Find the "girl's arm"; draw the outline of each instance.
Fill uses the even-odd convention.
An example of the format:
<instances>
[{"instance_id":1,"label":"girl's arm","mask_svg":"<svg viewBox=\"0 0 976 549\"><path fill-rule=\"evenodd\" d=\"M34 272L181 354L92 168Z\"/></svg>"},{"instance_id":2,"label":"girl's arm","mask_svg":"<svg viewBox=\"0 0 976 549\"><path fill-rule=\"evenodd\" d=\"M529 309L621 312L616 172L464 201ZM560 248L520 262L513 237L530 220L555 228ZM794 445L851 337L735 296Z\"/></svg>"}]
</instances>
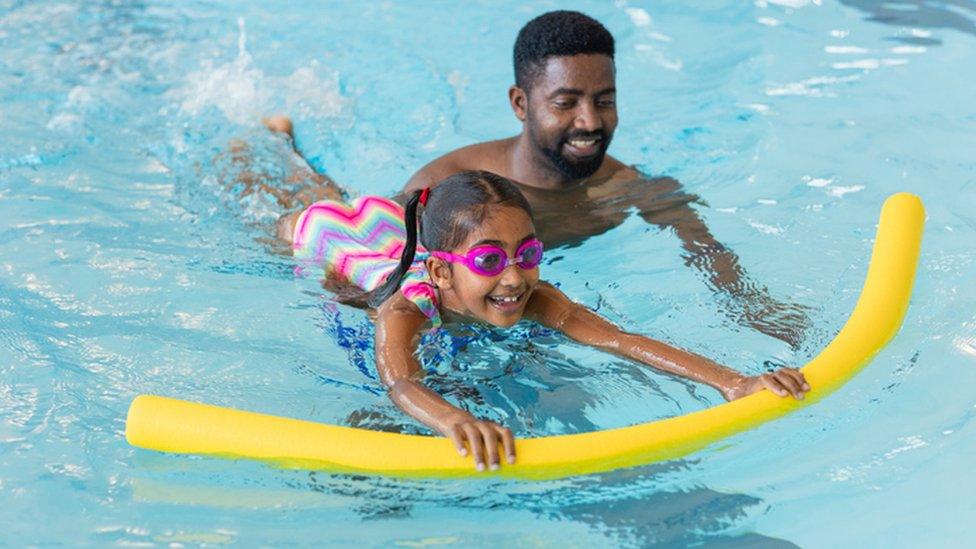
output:
<instances>
[{"instance_id":1,"label":"girl's arm","mask_svg":"<svg viewBox=\"0 0 976 549\"><path fill-rule=\"evenodd\" d=\"M454 406L419 381L423 372L414 355L421 330L427 319L416 306L397 292L383 303L377 310L375 346L377 368L382 382L388 387L390 399L407 414L452 440L460 455L465 456L469 453L465 443L469 444L477 470L484 470L486 462L493 471L499 467L499 442L503 446L508 463L515 463L515 441L510 430L492 422L479 420L466 411Z\"/></svg>"},{"instance_id":2,"label":"girl's arm","mask_svg":"<svg viewBox=\"0 0 976 549\"><path fill-rule=\"evenodd\" d=\"M707 384L720 391L727 400L733 400L766 388L781 396L791 395L797 399L803 399L804 395L810 388L800 371L792 368L784 368L758 376L747 376L701 356L640 335L627 333L589 309L572 301L558 289L541 281L533 292L526 309L526 316L544 325L561 331L576 341L596 347L642 363L662 371Z\"/></svg>"}]
</instances>

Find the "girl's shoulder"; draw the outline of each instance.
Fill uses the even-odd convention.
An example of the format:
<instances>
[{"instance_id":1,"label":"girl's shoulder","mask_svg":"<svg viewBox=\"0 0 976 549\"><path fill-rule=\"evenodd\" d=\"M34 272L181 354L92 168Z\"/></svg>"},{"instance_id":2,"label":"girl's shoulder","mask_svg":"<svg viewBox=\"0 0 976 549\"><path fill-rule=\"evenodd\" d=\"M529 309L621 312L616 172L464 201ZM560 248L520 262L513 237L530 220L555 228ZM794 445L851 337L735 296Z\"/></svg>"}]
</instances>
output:
<instances>
[{"instance_id":1,"label":"girl's shoulder","mask_svg":"<svg viewBox=\"0 0 976 549\"><path fill-rule=\"evenodd\" d=\"M403 295L399 290L393 294L377 308L377 315L381 316L386 315L409 316L414 316L426 319L427 317L420 308L417 303Z\"/></svg>"},{"instance_id":2,"label":"girl's shoulder","mask_svg":"<svg viewBox=\"0 0 976 549\"><path fill-rule=\"evenodd\" d=\"M527 303L524 316L546 326L557 326L562 318L569 313L576 304L572 301L557 287L547 282L540 280L534 289Z\"/></svg>"}]
</instances>

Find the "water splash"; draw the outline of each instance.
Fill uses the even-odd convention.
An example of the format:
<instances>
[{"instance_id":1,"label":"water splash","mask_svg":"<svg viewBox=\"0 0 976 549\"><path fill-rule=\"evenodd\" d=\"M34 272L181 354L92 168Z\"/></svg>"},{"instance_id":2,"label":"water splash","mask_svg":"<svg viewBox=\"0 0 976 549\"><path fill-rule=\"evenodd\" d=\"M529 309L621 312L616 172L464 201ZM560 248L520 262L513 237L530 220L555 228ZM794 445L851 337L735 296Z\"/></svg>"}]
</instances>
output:
<instances>
[{"instance_id":1,"label":"water splash","mask_svg":"<svg viewBox=\"0 0 976 549\"><path fill-rule=\"evenodd\" d=\"M279 77L269 76L257 66L247 46L247 36L245 20L242 16L238 21L238 49L236 59L220 65L212 60L203 60L201 69L188 75L184 86L175 92L181 111L188 116L198 116L210 108L217 108L226 119L236 124L247 126L257 125L262 117L271 112L282 110L296 116L305 116L334 118L342 115L348 102L340 93L338 74L332 73L324 77L318 74L319 63L313 59L308 66L296 68L290 75Z\"/></svg>"}]
</instances>

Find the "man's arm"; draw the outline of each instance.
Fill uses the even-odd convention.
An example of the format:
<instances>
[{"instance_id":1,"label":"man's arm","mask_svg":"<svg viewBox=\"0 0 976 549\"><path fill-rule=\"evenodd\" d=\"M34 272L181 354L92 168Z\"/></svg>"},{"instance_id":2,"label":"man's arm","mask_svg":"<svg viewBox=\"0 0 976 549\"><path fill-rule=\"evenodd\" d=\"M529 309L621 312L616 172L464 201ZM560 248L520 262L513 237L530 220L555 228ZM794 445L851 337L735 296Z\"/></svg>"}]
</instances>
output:
<instances>
[{"instance_id":1,"label":"man's arm","mask_svg":"<svg viewBox=\"0 0 976 549\"><path fill-rule=\"evenodd\" d=\"M765 334L785 342L793 348L797 348L810 324L806 306L780 302L771 296L767 288L750 279L740 264L738 256L731 250L716 240L691 204L691 199L678 201L667 207L650 204L637 204L642 218L647 222L665 229L671 229L680 240L684 253L685 262L703 275L712 289L728 296L726 314L736 321ZM672 178L660 178L652 182L665 194L680 194L682 190L680 183ZM654 196L660 196L662 192L655 192Z\"/></svg>"}]
</instances>

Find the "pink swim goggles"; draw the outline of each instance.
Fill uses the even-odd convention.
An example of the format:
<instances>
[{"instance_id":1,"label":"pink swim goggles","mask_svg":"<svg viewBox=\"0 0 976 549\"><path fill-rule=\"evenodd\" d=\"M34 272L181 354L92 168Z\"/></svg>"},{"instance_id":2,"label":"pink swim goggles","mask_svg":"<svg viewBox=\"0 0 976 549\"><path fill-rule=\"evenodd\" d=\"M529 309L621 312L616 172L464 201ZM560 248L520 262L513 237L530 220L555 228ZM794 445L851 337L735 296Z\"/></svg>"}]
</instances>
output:
<instances>
[{"instance_id":1,"label":"pink swim goggles","mask_svg":"<svg viewBox=\"0 0 976 549\"><path fill-rule=\"evenodd\" d=\"M543 245L538 239L531 239L520 245L517 249L514 257L510 258L503 248L493 245L484 245L473 248L464 255L457 255L449 252L435 251L431 252L431 256L453 263L460 263L476 274L489 277L497 276L513 264L522 269L528 270L538 266L542 260L543 254Z\"/></svg>"}]
</instances>

